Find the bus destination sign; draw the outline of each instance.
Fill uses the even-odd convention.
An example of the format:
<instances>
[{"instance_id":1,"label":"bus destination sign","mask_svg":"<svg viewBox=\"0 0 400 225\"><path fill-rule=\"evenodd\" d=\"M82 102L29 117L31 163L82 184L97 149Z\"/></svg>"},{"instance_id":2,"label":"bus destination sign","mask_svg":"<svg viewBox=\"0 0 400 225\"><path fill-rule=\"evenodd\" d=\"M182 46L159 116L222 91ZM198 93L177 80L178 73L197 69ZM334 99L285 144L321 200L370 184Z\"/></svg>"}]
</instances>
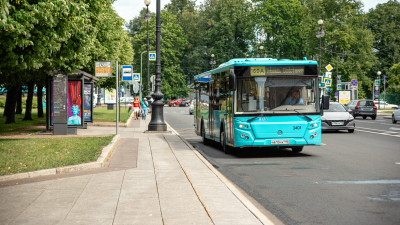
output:
<instances>
[{"instance_id":1,"label":"bus destination sign","mask_svg":"<svg viewBox=\"0 0 400 225\"><path fill-rule=\"evenodd\" d=\"M251 66L250 69L250 75L252 76L256 76L275 75L304 75L304 66Z\"/></svg>"}]
</instances>

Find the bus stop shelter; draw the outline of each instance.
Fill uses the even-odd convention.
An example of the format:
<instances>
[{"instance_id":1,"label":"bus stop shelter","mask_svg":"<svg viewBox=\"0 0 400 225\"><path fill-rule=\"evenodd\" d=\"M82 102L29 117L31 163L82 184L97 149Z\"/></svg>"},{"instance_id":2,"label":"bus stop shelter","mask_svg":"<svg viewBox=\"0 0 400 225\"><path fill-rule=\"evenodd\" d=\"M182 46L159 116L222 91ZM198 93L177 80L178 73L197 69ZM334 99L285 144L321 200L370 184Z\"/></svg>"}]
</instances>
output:
<instances>
[{"instance_id":1,"label":"bus stop shelter","mask_svg":"<svg viewBox=\"0 0 400 225\"><path fill-rule=\"evenodd\" d=\"M53 135L58 135L77 134L77 128L86 128L88 123L93 121L93 98L94 84L99 80L94 76L81 70L77 69L71 73L51 72L50 77L49 75L46 90L46 130L50 131L52 127Z\"/></svg>"}]
</instances>

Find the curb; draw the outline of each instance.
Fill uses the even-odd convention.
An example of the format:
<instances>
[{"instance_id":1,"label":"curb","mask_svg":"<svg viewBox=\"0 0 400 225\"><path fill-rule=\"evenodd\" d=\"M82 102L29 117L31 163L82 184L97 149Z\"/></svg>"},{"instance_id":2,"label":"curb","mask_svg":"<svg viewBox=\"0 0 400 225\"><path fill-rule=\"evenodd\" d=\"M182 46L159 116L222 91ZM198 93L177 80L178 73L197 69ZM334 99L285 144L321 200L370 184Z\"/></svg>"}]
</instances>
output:
<instances>
[{"instance_id":1,"label":"curb","mask_svg":"<svg viewBox=\"0 0 400 225\"><path fill-rule=\"evenodd\" d=\"M112 140L110 144L103 148L102 152L96 162L92 162L75 165L61 167L28 172L13 174L10 175L0 176L0 182L20 179L33 178L43 176L53 175L67 173L103 167L113 151L114 151L118 144L120 139L120 135L116 135Z\"/></svg>"},{"instance_id":2,"label":"curb","mask_svg":"<svg viewBox=\"0 0 400 225\"><path fill-rule=\"evenodd\" d=\"M240 190L228 179L212 165L205 157L186 140L180 136L180 134L176 131L167 123L167 125L171 131L179 137L196 155L229 189L238 199L261 223L266 225L273 224L279 224L281 223L274 222L265 215L243 194L241 190ZM276 217L272 214L271 212L271 216ZM280 222L277 218L275 221L277 220ZM188 176L189 180L191 179Z\"/></svg>"}]
</instances>

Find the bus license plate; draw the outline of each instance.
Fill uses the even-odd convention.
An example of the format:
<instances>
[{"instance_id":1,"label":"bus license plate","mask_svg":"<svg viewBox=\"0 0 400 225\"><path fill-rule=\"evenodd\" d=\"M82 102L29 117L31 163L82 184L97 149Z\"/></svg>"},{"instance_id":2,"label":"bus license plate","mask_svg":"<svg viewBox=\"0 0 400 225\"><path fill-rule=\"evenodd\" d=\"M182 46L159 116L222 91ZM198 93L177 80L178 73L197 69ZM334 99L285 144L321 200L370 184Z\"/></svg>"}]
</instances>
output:
<instances>
[{"instance_id":1,"label":"bus license plate","mask_svg":"<svg viewBox=\"0 0 400 225\"><path fill-rule=\"evenodd\" d=\"M279 144L289 144L289 140L271 140L271 144L276 144L274 145Z\"/></svg>"},{"instance_id":2,"label":"bus license plate","mask_svg":"<svg viewBox=\"0 0 400 225\"><path fill-rule=\"evenodd\" d=\"M332 122L333 127L334 126L338 126L343 125L345 124L342 122Z\"/></svg>"}]
</instances>

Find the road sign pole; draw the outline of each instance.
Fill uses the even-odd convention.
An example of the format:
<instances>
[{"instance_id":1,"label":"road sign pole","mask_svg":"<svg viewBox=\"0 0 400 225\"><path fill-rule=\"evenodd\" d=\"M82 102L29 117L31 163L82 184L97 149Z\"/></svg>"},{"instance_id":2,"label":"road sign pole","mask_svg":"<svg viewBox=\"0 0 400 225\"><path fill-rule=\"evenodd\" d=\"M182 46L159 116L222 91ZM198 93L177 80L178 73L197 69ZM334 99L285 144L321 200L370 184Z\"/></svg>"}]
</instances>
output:
<instances>
[{"instance_id":1,"label":"road sign pole","mask_svg":"<svg viewBox=\"0 0 400 225\"><path fill-rule=\"evenodd\" d=\"M116 134L118 134L118 129L119 123L118 125L119 117L119 82L118 65L118 61L116 61Z\"/></svg>"}]
</instances>

